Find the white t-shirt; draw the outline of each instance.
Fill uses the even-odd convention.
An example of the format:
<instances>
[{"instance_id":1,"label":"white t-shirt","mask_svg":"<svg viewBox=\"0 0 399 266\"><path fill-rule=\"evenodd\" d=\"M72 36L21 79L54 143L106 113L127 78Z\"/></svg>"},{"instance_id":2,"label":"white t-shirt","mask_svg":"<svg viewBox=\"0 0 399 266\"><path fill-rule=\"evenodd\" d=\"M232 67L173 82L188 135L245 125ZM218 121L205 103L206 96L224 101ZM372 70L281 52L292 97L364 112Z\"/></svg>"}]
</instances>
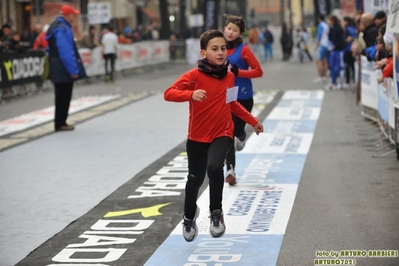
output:
<instances>
[{"instance_id":1,"label":"white t-shirt","mask_svg":"<svg viewBox=\"0 0 399 266\"><path fill-rule=\"evenodd\" d=\"M328 24L325 22L323 21L319 23L318 28L319 26L318 33L319 45L321 46L328 47L329 43L329 32L330 28Z\"/></svg>"},{"instance_id":2,"label":"white t-shirt","mask_svg":"<svg viewBox=\"0 0 399 266\"><path fill-rule=\"evenodd\" d=\"M103 53L106 54L116 54L116 50L118 43L118 37L115 33L111 32L107 32L102 36L101 43L103 46Z\"/></svg>"}]
</instances>

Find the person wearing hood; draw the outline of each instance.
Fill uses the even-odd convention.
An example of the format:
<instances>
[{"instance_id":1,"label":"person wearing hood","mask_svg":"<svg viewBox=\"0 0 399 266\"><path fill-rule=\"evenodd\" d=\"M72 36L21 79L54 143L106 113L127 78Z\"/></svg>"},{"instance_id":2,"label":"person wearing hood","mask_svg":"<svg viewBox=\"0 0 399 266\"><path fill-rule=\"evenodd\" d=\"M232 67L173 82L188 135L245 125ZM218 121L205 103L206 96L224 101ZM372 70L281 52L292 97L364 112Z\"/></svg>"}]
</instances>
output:
<instances>
[{"instance_id":1,"label":"person wearing hood","mask_svg":"<svg viewBox=\"0 0 399 266\"><path fill-rule=\"evenodd\" d=\"M60 14L50 26L45 37L48 42L47 51L49 55L50 69L50 78L54 85L55 89L55 117L54 121L55 131L65 131L74 130L74 126L68 125L66 122L68 115L69 107L72 95L74 81L87 76L77 49L72 30L72 25L76 22L79 11L68 5L63 5L60 10Z\"/></svg>"}]
</instances>

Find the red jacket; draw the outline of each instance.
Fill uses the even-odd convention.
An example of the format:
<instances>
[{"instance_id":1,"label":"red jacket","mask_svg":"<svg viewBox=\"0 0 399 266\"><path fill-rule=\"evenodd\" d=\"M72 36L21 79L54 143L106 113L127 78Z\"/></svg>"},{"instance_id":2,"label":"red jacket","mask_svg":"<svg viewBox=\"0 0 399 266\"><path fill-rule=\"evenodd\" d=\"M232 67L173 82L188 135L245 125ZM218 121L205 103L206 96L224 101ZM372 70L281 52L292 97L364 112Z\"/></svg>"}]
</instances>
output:
<instances>
[{"instance_id":1,"label":"red jacket","mask_svg":"<svg viewBox=\"0 0 399 266\"><path fill-rule=\"evenodd\" d=\"M393 57L389 57L388 59L387 57L387 63L385 67L383 69L383 77L386 78L393 77Z\"/></svg>"},{"instance_id":2,"label":"red jacket","mask_svg":"<svg viewBox=\"0 0 399 266\"><path fill-rule=\"evenodd\" d=\"M35 40L33 45L33 49L43 48L44 50L48 45L48 43L46 39L45 40L46 34L43 32L41 32L37 37Z\"/></svg>"},{"instance_id":3,"label":"red jacket","mask_svg":"<svg viewBox=\"0 0 399 266\"><path fill-rule=\"evenodd\" d=\"M253 116L241 105L236 101L226 103L226 90L234 86L234 74L230 72L222 79L217 79L201 72L197 68L189 71L184 74L173 83L164 93L165 100L175 102L189 102L189 119L188 134L187 138L194 141L206 143L210 143L215 139L219 137L226 136L233 138L234 125L231 113L233 113L250 125L255 126L259 121ZM198 89L206 90L206 97L203 102L192 101L192 93Z\"/></svg>"}]
</instances>

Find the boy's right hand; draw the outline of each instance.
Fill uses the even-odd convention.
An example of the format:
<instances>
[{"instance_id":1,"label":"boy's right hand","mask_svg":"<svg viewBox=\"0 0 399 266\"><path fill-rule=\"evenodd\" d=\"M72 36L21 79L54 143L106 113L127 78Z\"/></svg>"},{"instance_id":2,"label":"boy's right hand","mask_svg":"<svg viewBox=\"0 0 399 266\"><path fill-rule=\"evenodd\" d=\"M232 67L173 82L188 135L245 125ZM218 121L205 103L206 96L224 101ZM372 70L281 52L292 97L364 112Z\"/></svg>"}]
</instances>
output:
<instances>
[{"instance_id":1,"label":"boy's right hand","mask_svg":"<svg viewBox=\"0 0 399 266\"><path fill-rule=\"evenodd\" d=\"M256 134L259 135L259 133L265 132L264 131L264 129L262 123L259 122L253 127Z\"/></svg>"},{"instance_id":2,"label":"boy's right hand","mask_svg":"<svg viewBox=\"0 0 399 266\"><path fill-rule=\"evenodd\" d=\"M206 91L201 89L197 89L199 90L195 90L192 95L192 100L202 102L206 97Z\"/></svg>"}]
</instances>

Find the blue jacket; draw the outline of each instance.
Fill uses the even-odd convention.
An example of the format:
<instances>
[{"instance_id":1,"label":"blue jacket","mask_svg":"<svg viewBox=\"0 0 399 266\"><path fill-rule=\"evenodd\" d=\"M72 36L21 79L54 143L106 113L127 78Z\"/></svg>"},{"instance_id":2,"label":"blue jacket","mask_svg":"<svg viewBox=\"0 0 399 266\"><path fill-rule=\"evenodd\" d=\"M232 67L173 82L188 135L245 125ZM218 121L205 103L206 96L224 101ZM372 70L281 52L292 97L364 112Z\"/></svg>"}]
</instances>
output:
<instances>
[{"instance_id":1,"label":"blue jacket","mask_svg":"<svg viewBox=\"0 0 399 266\"><path fill-rule=\"evenodd\" d=\"M346 37L350 36L351 37L352 37L354 41L357 37L357 29L353 26L347 26L346 29ZM351 51L351 46L352 42L347 42L346 45L346 51Z\"/></svg>"},{"instance_id":2,"label":"blue jacket","mask_svg":"<svg viewBox=\"0 0 399 266\"><path fill-rule=\"evenodd\" d=\"M252 82L250 78L245 78L237 77L236 76L234 85L239 87L239 89L237 99L240 100L244 100L253 97L253 91ZM234 51L231 55L227 57L230 61L231 65L235 65L240 69L244 69L248 71L249 67L245 60L241 57L241 53L244 46L244 44L240 44L240 45L236 47Z\"/></svg>"},{"instance_id":3,"label":"blue jacket","mask_svg":"<svg viewBox=\"0 0 399 266\"><path fill-rule=\"evenodd\" d=\"M50 77L52 81L56 83L72 82L75 80L71 77L78 74L80 78L86 76L75 42L71 26L63 17L57 17L54 22L50 26L46 35L46 39L49 43L47 50L50 57Z\"/></svg>"}]
</instances>

